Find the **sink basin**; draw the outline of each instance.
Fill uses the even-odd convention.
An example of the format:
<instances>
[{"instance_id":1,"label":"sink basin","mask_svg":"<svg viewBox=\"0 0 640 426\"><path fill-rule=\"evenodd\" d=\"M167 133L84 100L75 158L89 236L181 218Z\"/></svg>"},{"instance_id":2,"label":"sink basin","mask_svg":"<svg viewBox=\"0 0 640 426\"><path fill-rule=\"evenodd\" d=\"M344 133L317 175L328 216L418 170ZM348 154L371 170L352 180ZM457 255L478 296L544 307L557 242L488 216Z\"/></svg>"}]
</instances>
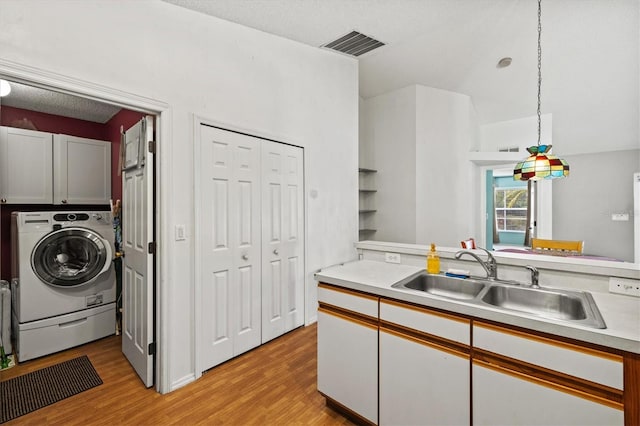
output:
<instances>
[{"instance_id":1,"label":"sink basin","mask_svg":"<svg viewBox=\"0 0 640 426\"><path fill-rule=\"evenodd\" d=\"M607 328L591 294L586 292L552 288L531 288L514 281L489 280L474 278L460 278L420 272L392 285L393 288L397 288L422 292L426 295L433 295L461 301L471 305L489 307L516 315L533 316L548 320L565 322L595 328Z\"/></svg>"},{"instance_id":2,"label":"sink basin","mask_svg":"<svg viewBox=\"0 0 640 426\"><path fill-rule=\"evenodd\" d=\"M591 295L585 292L551 289L536 289L493 284L481 298L482 302L504 309L516 311L551 319L576 322L596 328L602 328L606 327Z\"/></svg>"},{"instance_id":3,"label":"sink basin","mask_svg":"<svg viewBox=\"0 0 640 426\"><path fill-rule=\"evenodd\" d=\"M475 299L486 285L478 281L438 275L432 275L425 273L420 274L395 284L391 287L400 288L404 288L426 292L434 295L457 299Z\"/></svg>"}]
</instances>

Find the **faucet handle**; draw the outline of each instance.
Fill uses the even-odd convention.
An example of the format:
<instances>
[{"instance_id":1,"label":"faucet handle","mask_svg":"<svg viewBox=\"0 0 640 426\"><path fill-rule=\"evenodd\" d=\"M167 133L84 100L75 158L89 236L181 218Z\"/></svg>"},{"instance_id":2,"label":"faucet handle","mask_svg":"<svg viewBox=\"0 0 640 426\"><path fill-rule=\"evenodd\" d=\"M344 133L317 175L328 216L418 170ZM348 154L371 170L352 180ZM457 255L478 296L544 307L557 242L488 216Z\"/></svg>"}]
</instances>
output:
<instances>
[{"instance_id":1,"label":"faucet handle","mask_svg":"<svg viewBox=\"0 0 640 426\"><path fill-rule=\"evenodd\" d=\"M489 261L493 263L496 263L495 259L491 252L485 248L480 247L476 247L476 249L484 251L487 256Z\"/></svg>"}]
</instances>

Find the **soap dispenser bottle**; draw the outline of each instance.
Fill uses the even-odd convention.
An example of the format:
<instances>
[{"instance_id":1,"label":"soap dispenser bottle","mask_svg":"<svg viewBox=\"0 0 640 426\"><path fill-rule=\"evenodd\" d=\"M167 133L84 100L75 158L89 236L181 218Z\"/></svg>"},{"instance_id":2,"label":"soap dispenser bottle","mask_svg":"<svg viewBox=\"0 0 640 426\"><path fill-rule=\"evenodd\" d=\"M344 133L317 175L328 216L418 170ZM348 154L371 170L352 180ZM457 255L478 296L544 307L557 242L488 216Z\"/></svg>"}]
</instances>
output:
<instances>
[{"instance_id":1,"label":"soap dispenser bottle","mask_svg":"<svg viewBox=\"0 0 640 426\"><path fill-rule=\"evenodd\" d=\"M427 272L430 274L438 274L440 271L440 259L438 253L437 253L435 244L431 242L431 247L429 252L427 255Z\"/></svg>"}]
</instances>

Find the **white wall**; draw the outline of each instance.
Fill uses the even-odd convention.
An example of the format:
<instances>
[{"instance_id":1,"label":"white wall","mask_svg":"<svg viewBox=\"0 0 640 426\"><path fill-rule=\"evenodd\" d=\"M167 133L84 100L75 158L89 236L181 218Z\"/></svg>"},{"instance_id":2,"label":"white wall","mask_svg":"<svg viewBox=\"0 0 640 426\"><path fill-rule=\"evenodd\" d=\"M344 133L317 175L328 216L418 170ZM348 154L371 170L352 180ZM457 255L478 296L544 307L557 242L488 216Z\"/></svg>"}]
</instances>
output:
<instances>
[{"instance_id":1,"label":"white wall","mask_svg":"<svg viewBox=\"0 0 640 426\"><path fill-rule=\"evenodd\" d=\"M371 239L409 243L414 243L416 234L415 222L416 214L415 194L416 184L415 178L416 132L416 96L415 85L368 99L363 102L364 114L365 140L361 147L369 150L369 154L361 153L361 158L370 158L373 164L369 167L377 169L375 180L378 191L375 195L376 208L375 221L378 230Z\"/></svg>"},{"instance_id":2,"label":"white wall","mask_svg":"<svg viewBox=\"0 0 640 426\"><path fill-rule=\"evenodd\" d=\"M482 125L480 127L480 151L496 152L505 148L519 147L519 152L523 152L523 158L526 158L527 154L526 148L537 144L537 116L532 116L519 119L498 122ZM552 114L543 114L541 117L541 144L552 144L552 131L553 125L552 118Z\"/></svg>"},{"instance_id":3,"label":"white wall","mask_svg":"<svg viewBox=\"0 0 640 426\"><path fill-rule=\"evenodd\" d=\"M609 257L634 263L634 222L638 217L634 217L633 192L633 173L640 169L640 149L568 156L564 157L571 167L570 178L554 181L553 200L553 238L563 240L584 240L584 253ZM626 213L630 218L626 221L612 221L613 213Z\"/></svg>"},{"instance_id":4,"label":"white wall","mask_svg":"<svg viewBox=\"0 0 640 426\"><path fill-rule=\"evenodd\" d=\"M477 131L473 106L468 96L451 92L417 85L416 123L416 244L434 244L454 247L459 245L460 241L474 236L473 231L472 200L469 182L472 177L473 168L468 160L468 153L474 144Z\"/></svg>"},{"instance_id":5,"label":"white wall","mask_svg":"<svg viewBox=\"0 0 640 426\"><path fill-rule=\"evenodd\" d=\"M371 152L375 161L377 189L376 240L426 244L434 241L437 245L457 246L461 240L473 235L472 192L468 184L473 174L467 156L471 147L476 145L477 130L475 112L468 96L423 86L411 86L364 100L364 131L368 138L360 147ZM361 153L360 158L367 158L367 154Z\"/></svg>"},{"instance_id":6,"label":"white wall","mask_svg":"<svg viewBox=\"0 0 640 426\"><path fill-rule=\"evenodd\" d=\"M168 114L170 134L161 134L161 153L169 153L159 163L169 165L169 170L160 170L161 174L171 176L170 187L160 189L170 201L171 211L161 212L160 229L168 233L177 224L186 224L189 235L193 235L193 148L193 122L196 115L305 147L305 188L307 196L307 321L313 321L316 310L315 284L312 274L321 267L356 258L353 242L357 239L358 89L357 61L343 56L300 44L158 1L39 1L1 0L0 8L0 59L10 61L165 102L171 107ZM166 291L168 311L163 314L167 340L159 343L168 353L165 392L188 382L195 376L194 355L193 239L175 242L168 238L159 241L161 251L167 250L171 263L161 285Z\"/></svg>"}]
</instances>

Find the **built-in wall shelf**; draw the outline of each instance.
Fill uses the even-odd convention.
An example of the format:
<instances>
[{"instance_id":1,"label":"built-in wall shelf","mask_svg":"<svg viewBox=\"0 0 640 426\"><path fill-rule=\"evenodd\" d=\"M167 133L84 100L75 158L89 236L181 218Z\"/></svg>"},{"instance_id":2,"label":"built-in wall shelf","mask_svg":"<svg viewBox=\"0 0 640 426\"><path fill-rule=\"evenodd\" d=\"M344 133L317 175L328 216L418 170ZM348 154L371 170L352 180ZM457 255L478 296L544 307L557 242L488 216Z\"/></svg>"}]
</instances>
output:
<instances>
[{"instance_id":1,"label":"built-in wall shelf","mask_svg":"<svg viewBox=\"0 0 640 426\"><path fill-rule=\"evenodd\" d=\"M358 171L362 173L377 173L377 170L365 168L359 168Z\"/></svg>"},{"instance_id":2,"label":"built-in wall shelf","mask_svg":"<svg viewBox=\"0 0 640 426\"><path fill-rule=\"evenodd\" d=\"M359 233L373 233L377 231L376 229L359 229Z\"/></svg>"},{"instance_id":3,"label":"built-in wall shelf","mask_svg":"<svg viewBox=\"0 0 640 426\"><path fill-rule=\"evenodd\" d=\"M375 179L376 179L377 170L368 168L358 168L359 176L359 232L362 237L363 234L367 235L367 239L371 239L369 235L376 232L375 225L375 217L374 213L377 212L376 206L375 193L377 192Z\"/></svg>"}]
</instances>

